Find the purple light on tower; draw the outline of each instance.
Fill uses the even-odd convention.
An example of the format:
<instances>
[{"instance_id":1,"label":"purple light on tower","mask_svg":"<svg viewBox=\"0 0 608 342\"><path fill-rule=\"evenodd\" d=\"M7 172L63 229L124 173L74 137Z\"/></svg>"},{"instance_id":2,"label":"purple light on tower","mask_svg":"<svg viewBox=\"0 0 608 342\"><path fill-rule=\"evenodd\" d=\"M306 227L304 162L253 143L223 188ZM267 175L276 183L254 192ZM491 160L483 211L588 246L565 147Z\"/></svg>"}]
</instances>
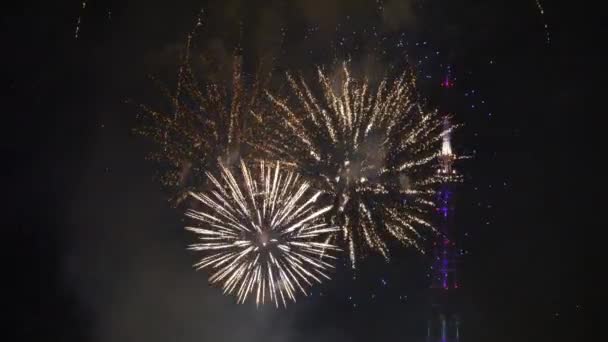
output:
<instances>
[{"instance_id":1,"label":"purple light on tower","mask_svg":"<svg viewBox=\"0 0 608 342\"><path fill-rule=\"evenodd\" d=\"M452 149L450 131L450 123L446 115L444 126L444 133L442 141L439 147L437 175L441 181L437 193L437 200L435 225L438 231L438 235L431 247L432 263L430 272L431 276L430 290L430 307L427 328L427 342L460 342L461 332L460 310L459 308L457 270L458 266L454 230L454 206L453 197L456 183L460 182L460 177L453 166L454 162L457 158ZM448 69L446 76L441 85L448 93L454 84L451 80L451 69Z\"/></svg>"},{"instance_id":2,"label":"purple light on tower","mask_svg":"<svg viewBox=\"0 0 608 342\"><path fill-rule=\"evenodd\" d=\"M453 179L456 175L453 165L455 157L452 151L451 143L449 134L445 134L443 139L439 156L439 161L438 176L442 178L442 183L437 195L437 208L439 221L437 226L440 237L438 243L434 247L435 262L432 268L434 275L431 287L436 288L442 288L446 290L455 287L455 269L453 263L455 256L453 245L450 238L451 234L450 227L452 219L451 214L453 210L451 201L452 195L452 185ZM445 122L445 129L449 129L449 123L446 117Z\"/></svg>"},{"instance_id":3,"label":"purple light on tower","mask_svg":"<svg viewBox=\"0 0 608 342\"><path fill-rule=\"evenodd\" d=\"M448 70L445 76L440 85L444 88L452 88L454 85L454 83L451 76L451 71L449 67L448 66Z\"/></svg>"}]
</instances>

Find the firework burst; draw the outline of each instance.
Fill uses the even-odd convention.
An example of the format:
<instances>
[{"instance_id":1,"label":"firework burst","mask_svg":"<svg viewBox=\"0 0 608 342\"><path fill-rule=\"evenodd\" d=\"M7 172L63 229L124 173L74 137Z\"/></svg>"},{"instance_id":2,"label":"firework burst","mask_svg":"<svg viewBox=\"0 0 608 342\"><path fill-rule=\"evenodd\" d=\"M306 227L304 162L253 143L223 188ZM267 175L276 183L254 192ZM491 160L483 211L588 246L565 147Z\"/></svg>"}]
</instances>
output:
<instances>
[{"instance_id":1,"label":"firework burst","mask_svg":"<svg viewBox=\"0 0 608 342\"><path fill-rule=\"evenodd\" d=\"M240 176L233 174L229 168L221 165L221 181L207 172L207 176L215 188L207 193L190 193L204 208L200 210L188 210L187 215L203 225L185 228L199 235L201 242L191 245L190 249L207 253L195 266L199 269L205 268L214 270L209 282L222 284L224 293L236 295L238 303L242 303L250 296L254 296L258 305L270 300L278 306L280 301L285 306L288 299L295 302L297 291L307 295L306 288L323 279L328 279L327 270L333 266L324 259L334 259L330 252L338 249L322 238L339 230L319 221L320 216L329 211L331 207L316 209L314 205L320 195L320 191L309 196L309 184L299 180L298 174L282 171L278 163L273 167L260 162L258 179L254 178L248 167L241 161Z\"/></svg>"},{"instance_id":2,"label":"firework burst","mask_svg":"<svg viewBox=\"0 0 608 342\"><path fill-rule=\"evenodd\" d=\"M159 146L149 157L163 166L161 181L170 190L176 194L176 202L183 200L189 191L200 187L205 181L204 172L216 169L218 158L227 165L238 163L239 158L243 157L244 141L251 132L247 129L250 110L258 110L263 87L259 71L252 77L247 78L242 71L242 57L235 54L230 68L231 76L230 81L216 81L211 77L202 81L197 80L189 61L190 43L186 46L187 56L179 68L177 85L174 91L164 90L172 109L165 111L158 111L145 105L140 105L142 122L136 130L139 134L150 138ZM222 64L216 68L227 69Z\"/></svg>"},{"instance_id":3,"label":"firework burst","mask_svg":"<svg viewBox=\"0 0 608 342\"><path fill-rule=\"evenodd\" d=\"M331 222L341 227L340 237L349 251L353 268L359 254L367 254L368 250L380 252L388 260L388 242L391 237L404 244L418 247L421 234L419 227L433 228L424 217L434 206L434 187L440 180L435 170L441 138L452 130L453 126L444 127L442 117L435 111L425 111L416 98L415 77L407 71L396 78L384 78L377 82L352 76L348 63L343 63L331 77L322 68L318 69L316 82L308 82L302 77L287 73L290 94L283 97L267 93L274 110L269 115L272 121L280 124L280 130L273 124L263 140L256 143L257 148L278 160L294 165L299 172L327 194L332 205Z\"/></svg>"}]
</instances>

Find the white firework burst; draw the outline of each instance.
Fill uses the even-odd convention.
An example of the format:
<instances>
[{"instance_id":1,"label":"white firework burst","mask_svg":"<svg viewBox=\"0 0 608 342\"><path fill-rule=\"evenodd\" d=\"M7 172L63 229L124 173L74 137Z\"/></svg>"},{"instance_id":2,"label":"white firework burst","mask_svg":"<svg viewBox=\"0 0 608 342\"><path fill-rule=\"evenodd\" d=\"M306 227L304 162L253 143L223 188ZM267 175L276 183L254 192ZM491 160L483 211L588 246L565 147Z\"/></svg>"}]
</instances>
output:
<instances>
[{"instance_id":1,"label":"white firework burst","mask_svg":"<svg viewBox=\"0 0 608 342\"><path fill-rule=\"evenodd\" d=\"M256 178L245 163L241 160L240 173L236 175L229 168L220 164L221 176L220 180L207 172L207 176L214 188L206 193L189 193L202 204L202 209L190 209L186 215L200 223L198 227L185 227L198 235L201 241L190 246L190 250L201 251L207 253L195 266L199 269L205 268L213 270L209 280L213 284L221 284L225 294L234 294L240 304L253 295L257 305L270 301L278 306L280 301L285 307L288 300L295 302L297 291L307 295L307 288L313 284L329 278L327 270L334 267L328 262L336 258L329 253L338 249L326 241L326 236L337 231L337 227L329 226L319 218L330 210L330 206L319 209L314 206L321 192L317 191L311 195L310 185L293 172L283 171L278 162L273 166L260 162Z\"/></svg>"}]
</instances>

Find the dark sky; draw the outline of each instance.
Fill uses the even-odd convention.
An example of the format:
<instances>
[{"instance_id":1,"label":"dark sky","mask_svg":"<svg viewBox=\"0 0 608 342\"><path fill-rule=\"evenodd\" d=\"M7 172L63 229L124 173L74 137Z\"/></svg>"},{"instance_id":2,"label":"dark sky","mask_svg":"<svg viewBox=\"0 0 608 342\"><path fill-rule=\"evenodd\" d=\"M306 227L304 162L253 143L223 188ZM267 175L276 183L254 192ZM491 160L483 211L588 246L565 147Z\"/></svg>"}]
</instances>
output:
<instances>
[{"instance_id":1,"label":"dark sky","mask_svg":"<svg viewBox=\"0 0 608 342\"><path fill-rule=\"evenodd\" d=\"M476 152L475 158L458 166L467 178L458 195L458 223L462 248L467 250L462 269L464 341L570 341L584 338L583 318L587 311L588 252L583 243L599 228L589 204L595 201L590 191L600 176L590 165L597 157L589 147L599 141L590 121L597 113L588 100L594 90L590 78L601 56L594 53L591 35L597 28L586 16L584 7L569 2L543 1L552 41L546 45L542 19L533 0L385 1L386 16L377 16L375 1L165 1L89 1L82 11L80 1L32 2L10 6L2 13L3 49L2 94L3 103L2 148L5 174L5 252L5 312L19 340L126 342L130 341L418 341L424 333L425 297L425 258L405 250L389 265L372 258L352 280L350 272L339 270L335 280L316 288L313 296L283 310L257 309L251 304L239 305L207 284L205 273L192 271L194 256L184 250L191 237L182 230L182 213L167 204L167 195L155 179L156 166L143 158L151 147L143 138L132 135L136 110L124 101L156 102L161 93L146 76L151 73L169 81L178 52L200 8L205 8L207 20L198 44L216 44L229 51L238 41L253 59L263 53L278 53L287 64L305 68L304 48L326 49L337 28L360 30L375 26L388 33L406 33L410 43L426 41L433 48L412 47L412 55L424 56L426 50L442 50L434 71L441 72L440 63L452 64L459 78L452 101L458 120L467 125L455 138L456 147L468 153ZM286 53L276 48L282 28L287 28ZM314 39L304 44L302 37L307 27L319 27ZM82 18L78 40L73 36L78 16ZM421 87L434 99L432 81Z\"/></svg>"}]
</instances>

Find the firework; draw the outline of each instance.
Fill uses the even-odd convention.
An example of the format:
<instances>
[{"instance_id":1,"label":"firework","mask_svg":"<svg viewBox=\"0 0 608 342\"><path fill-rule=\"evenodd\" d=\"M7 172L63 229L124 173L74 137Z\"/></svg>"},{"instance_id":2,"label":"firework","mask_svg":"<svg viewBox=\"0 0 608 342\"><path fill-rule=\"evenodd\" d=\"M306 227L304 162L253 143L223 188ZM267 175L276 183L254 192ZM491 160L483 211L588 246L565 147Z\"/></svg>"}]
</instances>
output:
<instances>
[{"instance_id":1,"label":"firework","mask_svg":"<svg viewBox=\"0 0 608 342\"><path fill-rule=\"evenodd\" d=\"M378 252L388 259L388 242L392 237L403 244L419 247L422 227L433 229L424 217L434 206L434 187L440 180L435 170L441 139L452 130L453 126L444 127L442 117L435 111L426 111L416 98L415 77L406 71L396 78L384 78L377 82L352 76L348 63L343 63L331 77L319 67L316 82L307 82L304 77L287 74L289 94L283 97L267 93L274 108L266 122L278 122L280 126L271 125L263 141L256 142L257 148L275 159L294 165L298 171L326 194L332 206L331 222L341 227L339 236L349 252L353 268L359 255L372 251Z\"/></svg>"},{"instance_id":2,"label":"firework","mask_svg":"<svg viewBox=\"0 0 608 342\"><path fill-rule=\"evenodd\" d=\"M190 193L204 208L200 210L189 210L186 214L202 226L185 228L198 234L201 242L191 245L190 249L207 253L195 266L199 269L206 268L214 270L209 282L221 284L225 294L235 294L238 302L243 303L249 296L254 296L257 305L269 301L286 305L287 300L295 301L297 291L307 295L306 287L329 277L326 271L333 266L324 259L335 259L328 252L338 249L324 240L324 236L336 232L338 228L329 226L319 220L320 216L329 211L330 207L315 209L315 203L321 192L309 196L309 184L299 180L298 174L282 171L278 163L273 167L260 162L258 176L254 178L248 167L241 160L240 177L221 164L221 181L207 172L207 176L215 188L207 193Z\"/></svg>"},{"instance_id":3,"label":"firework","mask_svg":"<svg viewBox=\"0 0 608 342\"><path fill-rule=\"evenodd\" d=\"M183 200L189 191L200 187L205 181L204 172L215 169L218 158L228 165L235 163L243 156L244 141L250 132L248 122L250 110L257 110L260 104L262 85L260 73L248 78L242 72L242 58L237 55L233 56L230 81L216 81L223 76L209 77L202 81L197 80L189 61L190 40L194 33L189 36L186 48L187 54L184 62L179 68L177 84L175 91L164 91L171 106L170 110L160 111L140 104L142 124L136 129L137 133L150 138L159 146L149 157L158 162L162 166L161 181L168 189L176 194L176 202ZM196 26L201 26L200 19Z\"/></svg>"}]
</instances>

